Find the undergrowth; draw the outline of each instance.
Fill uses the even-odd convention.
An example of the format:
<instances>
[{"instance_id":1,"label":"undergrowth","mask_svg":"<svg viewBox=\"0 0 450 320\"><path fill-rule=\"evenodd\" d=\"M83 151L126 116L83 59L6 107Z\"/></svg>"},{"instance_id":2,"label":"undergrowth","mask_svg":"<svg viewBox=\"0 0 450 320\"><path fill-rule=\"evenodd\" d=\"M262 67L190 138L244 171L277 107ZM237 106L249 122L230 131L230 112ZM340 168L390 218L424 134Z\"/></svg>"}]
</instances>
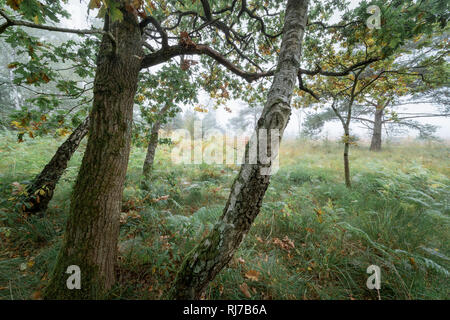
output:
<instances>
[{"instance_id":1,"label":"undergrowth","mask_svg":"<svg viewBox=\"0 0 450 320\"><path fill-rule=\"evenodd\" d=\"M210 285L204 297L209 299L448 299L450 262L449 233L449 147L443 144L413 144L390 146L380 153L369 152L365 147L353 148L351 152L352 188L347 190L343 182L341 145L328 142L292 141L283 144L280 158L281 168L273 177L265 197L260 214L231 262ZM184 256L206 235L220 217L238 166L186 165L170 164L170 148L162 145L158 150L152 181L144 181L141 172L145 149L132 148L123 199L116 285L110 294L112 299L159 299L168 291ZM43 215L25 218L15 208L15 195L43 168L61 141L39 138L18 144L12 134L2 134L0 140L0 299L38 299L56 260L64 231L72 185L75 179L85 145L76 152L58 186L49 208ZM366 288L368 265L378 265L381 269L381 288L378 292Z\"/></svg>"}]
</instances>

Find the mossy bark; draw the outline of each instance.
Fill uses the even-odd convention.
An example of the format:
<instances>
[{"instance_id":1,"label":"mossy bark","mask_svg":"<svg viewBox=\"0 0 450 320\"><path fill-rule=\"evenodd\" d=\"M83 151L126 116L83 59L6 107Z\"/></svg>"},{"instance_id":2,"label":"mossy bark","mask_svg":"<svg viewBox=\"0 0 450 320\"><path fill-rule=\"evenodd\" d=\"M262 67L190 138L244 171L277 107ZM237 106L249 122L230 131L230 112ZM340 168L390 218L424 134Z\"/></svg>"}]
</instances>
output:
<instances>
[{"instance_id":1,"label":"mossy bark","mask_svg":"<svg viewBox=\"0 0 450 320\"><path fill-rule=\"evenodd\" d=\"M31 214L47 210L48 205L52 198L57 184L60 178L64 172L72 156L79 146L81 142L88 132L89 118L86 118L72 133L68 138L58 149L50 161L33 181L27 189L28 197L23 200L31 205L23 209L24 213Z\"/></svg>"},{"instance_id":2,"label":"mossy bark","mask_svg":"<svg viewBox=\"0 0 450 320\"><path fill-rule=\"evenodd\" d=\"M242 165L238 176L234 182L228 200L221 218L214 228L186 258L176 278L172 289L167 296L171 299L198 299L209 283L228 263L250 228L252 223L258 214L266 191L270 181L270 175L266 172L272 165L272 159L267 163L259 158L256 164L246 163ZM259 129L266 129L268 134L267 141L272 141L271 129L277 129L279 133L276 138L280 141L284 130L288 122L291 112L290 102L297 77L297 71L300 65L301 49L303 35L307 20L308 0L288 0L286 10L283 36L278 64L268 98L252 139L260 149L263 144L259 144L264 137ZM265 152L270 157L274 157L278 152L278 146L272 148L270 143L267 143ZM246 159L250 154L250 144L246 145Z\"/></svg>"},{"instance_id":3,"label":"mossy bark","mask_svg":"<svg viewBox=\"0 0 450 320\"><path fill-rule=\"evenodd\" d=\"M71 198L71 206L63 243L55 268L49 283L44 292L44 299L92 299L105 298L104 294L112 287L115 281L115 268L119 230L119 219L123 189L130 148L134 96L137 88L138 75L143 54L141 46L141 34L136 16L122 9L123 20L114 22L109 26L106 18L105 29L110 31L115 39L114 43L106 34L103 37L97 58L97 67L94 85L94 101L90 116L89 135L87 146ZM78 265L81 270L81 289L67 289L66 282L69 275L65 273L69 265Z\"/></svg>"}]
</instances>

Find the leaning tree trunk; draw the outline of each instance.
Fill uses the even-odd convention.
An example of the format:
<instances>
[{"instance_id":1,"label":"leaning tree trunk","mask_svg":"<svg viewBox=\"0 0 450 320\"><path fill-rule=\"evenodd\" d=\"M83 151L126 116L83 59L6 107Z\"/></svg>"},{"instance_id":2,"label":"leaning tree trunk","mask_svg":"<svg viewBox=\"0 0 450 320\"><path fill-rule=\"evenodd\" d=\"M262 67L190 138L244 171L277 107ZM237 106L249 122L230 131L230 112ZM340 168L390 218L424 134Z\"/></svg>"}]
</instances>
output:
<instances>
[{"instance_id":1,"label":"leaning tree trunk","mask_svg":"<svg viewBox=\"0 0 450 320\"><path fill-rule=\"evenodd\" d=\"M94 98L93 107L90 115L89 138L76 183L73 190L69 215L64 240L50 281L44 293L45 299L91 299L102 298L115 282L115 268L119 230L119 219L123 189L130 149L131 133L134 97L136 92L142 54L141 35L137 17L123 9L123 19L112 23L109 29L107 16L105 20L105 30L109 30L114 37L114 42L105 34L102 40L97 58L97 67L94 85ZM81 273L81 289L68 290L66 283L69 276L66 271L70 265L79 266Z\"/></svg>"},{"instance_id":2,"label":"leaning tree trunk","mask_svg":"<svg viewBox=\"0 0 450 320\"><path fill-rule=\"evenodd\" d=\"M381 150L382 142L382 127L383 109L377 109L375 113L375 115L373 131L370 148L371 151L379 151Z\"/></svg>"},{"instance_id":3,"label":"leaning tree trunk","mask_svg":"<svg viewBox=\"0 0 450 320\"><path fill-rule=\"evenodd\" d=\"M143 173L147 180L151 179L151 174L153 166L156 150L158 143L159 134L159 130L161 126L161 119L168 110L170 105L166 104L158 113L157 118L152 127L148 146L146 156L144 162L143 169Z\"/></svg>"},{"instance_id":4,"label":"leaning tree trunk","mask_svg":"<svg viewBox=\"0 0 450 320\"><path fill-rule=\"evenodd\" d=\"M185 259L175 280L173 288L169 293L169 298L176 299L198 299L209 283L228 263L250 228L253 221L259 213L263 198L270 181L270 175L265 171L271 167L273 158L278 152L278 147L272 148L269 142L264 148L260 142L264 139L264 135L258 130L265 129L270 133L267 141L272 141L271 129L280 131L275 138L279 143L291 113L290 102L297 77L297 71L300 65L302 39L307 19L308 0L288 0L286 10L284 30L277 70L274 75L272 86L268 94L268 98L261 116L258 121L256 131L252 138L252 142L246 146L246 157L251 155L250 146L255 140L261 155L261 150L266 151L270 158L267 164L263 164L259 157L257 164L246 163L242 165L238 176L234 182L222 216L213 229Z\"/></svg>"},{"instance_id":5,"label":"leaning tree trunk","mask_svg":"<svg viewBox=\"0 0 450 320\"><path fill-rule=\"evenodd\" d=\"M73 132L63 144L58 149L50 161L33 181L27 189L27 193L28 195L24 202L28 202L29 206L24 206L23 211L25 213L30 214L46 210L50 201L53 196L54 190L60 178L64 172L72 156L79 146L81 142L88 132L89 118L87 117Z\"/></svg>"}]
</instances>

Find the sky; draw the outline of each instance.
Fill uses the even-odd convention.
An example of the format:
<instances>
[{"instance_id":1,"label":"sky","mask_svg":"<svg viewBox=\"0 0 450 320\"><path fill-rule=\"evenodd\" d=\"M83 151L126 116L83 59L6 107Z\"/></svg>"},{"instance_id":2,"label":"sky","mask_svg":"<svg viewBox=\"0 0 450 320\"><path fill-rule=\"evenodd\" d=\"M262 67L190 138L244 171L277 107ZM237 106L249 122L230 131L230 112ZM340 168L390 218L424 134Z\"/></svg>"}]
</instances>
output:
<instances>
[{"instance_id":1,"label":"sky","mask_svg":"<svg viewBox=\"0 0 450 320\"><path fill-rule=\"evenodd\" d=\"M88 0L70 0L67 6L68 10L71 14L71 18L63 20L61 24L67 27L76 28L88 28L93 21L88 18L87 7ZM227 103L226 107L232 110L230 114L223 106L216 110L217 120L222 127L226 127L229 120L236 115L241 108L246 108L247 105L239 101L232 100ZM436 136L443 139L450 139L450 118L437 117L435 118L414 119L424 124L431 124L437 126ZM285 136L292 137L298 136L301 121L298 120L305 118L305 111L294 110L288 125L285 131ZM326 136L331 139L340 138L343 134L343 130L341 124L337 122L332 122L325 125L322 132L322 136ZM411 106L405 106L402 112L433 112L434 108L432 105L422 104ZM357 135L362 139L369 139L370 135L366 129L356 123L351 129L353 134ZM210 104L209 99L204 93L199 98L201 106ZM417 136L417 132L413 131L409 131L401 136L406 136L413 137ZM352 9L361 1L359 0L351 0L349 8ZM194 106L183 106L182 110L193 110ZM91 12L91 17L96 14ZM335 17L337 22L338 16Z\"/></svg>"}]
</instances>

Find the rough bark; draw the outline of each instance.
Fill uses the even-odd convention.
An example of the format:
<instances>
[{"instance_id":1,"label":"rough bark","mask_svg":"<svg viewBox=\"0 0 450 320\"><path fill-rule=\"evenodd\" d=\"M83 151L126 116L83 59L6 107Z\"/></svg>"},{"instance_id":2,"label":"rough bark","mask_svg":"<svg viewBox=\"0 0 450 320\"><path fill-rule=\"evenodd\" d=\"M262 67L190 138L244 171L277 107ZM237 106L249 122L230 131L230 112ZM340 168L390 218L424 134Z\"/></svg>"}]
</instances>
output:
<instances>
[{"instance_id":1,"label":"rough bark","mask_svg":"<svg viewBox=\"0 0 450 320\"><path fill-rule=\"evenodd\" d=\"M91 299L104 298L106 293L113 285L115 281L114 265L116 261L119 230L119 217L124 183L130 148L134 96L137 88L142 52L141 34L136 16L122 9L123 19L108 26L108 16L105 20L105 30L110 30L116 41L105 35L102 40L97 58L97 68L94 83L94 101L90 116L89 137L87 146L71 198L71 206L64 239L52 277L44 293L45 299ZM78 265L81 271L81 289L68 290L66 283L69 276L66 272L69 265Z\"/></svg>"},{"instance_id":2,"label":"rough bark","mask_svg":"<svg viewBox=\"0 0 450 320\"><path fill-rule=\"evenodd\" d=\"M371 151L379 151L381 150L382 142L382 128L383 114L384 108L381 108L376 110L375 115L373 127L373 131L370 148Z\"/></svg>"},{"instance_id":3,"label":"rough bark","mask_svg":"<svg viewBox=\"0 0 450 320\"><path fill-rule=\"evenodd\" d=\"M29 214L45 211L47 208L49 203L53 196L54 190L60 178L64 172L72 156L79 146L81 142L88 132L89 118L86 118L72 133L68 138L58 149L50 161L33 181L27 189L28 197L24 201L31 205L23 208L23 212Z\"/></svg>"},{"instance_id":4,"label":"rough bark","mask_svg":"<svg viewBox=\"0 0 450 320\"><path fill-rule=\"evenodd\" d=\"M150 179L157 147L158 143L159 134L159 130L161 126L161 122L162 118L169 108L171 106L167 103L159 112L156 120L153 124L151 131L149 142L146 155L144 162L143 169L143 173L146 179Z\"/></svg>"},{"instance_id":5,"label":"rough bark","mask_svg":"<svg viewBox=\"0 0 450 320\"><path fill-rule=\"evenodd\" d=\"M270 181L270 175L266 175L264 171L272 165L272 160L265 164L259 158L256 164L246 163L242 165L238 176L234 182L228 200L221 218L214 228L186 258L176 278L172 289L169 293L169 298L176 299L198 299L209 283L228 263L250 228L253 221L259 213L263 198ZM294 87L296 83L297 73L300 63L302 39L307 18L308 0L288 0L286 10L284 30L278 64L265 106L252 139L256 139L257 146L261 139L260 129L267 129L269 134L267 141L271 141L270 129L279 129L279 134L276 138L280 140L287 124L291 113L290 103ZM278 148L272 149L269 142L266 150L269 157L278 154ZM246 158L250 153L250 144L246 145Z\"/></svg>"}]
</instances>

